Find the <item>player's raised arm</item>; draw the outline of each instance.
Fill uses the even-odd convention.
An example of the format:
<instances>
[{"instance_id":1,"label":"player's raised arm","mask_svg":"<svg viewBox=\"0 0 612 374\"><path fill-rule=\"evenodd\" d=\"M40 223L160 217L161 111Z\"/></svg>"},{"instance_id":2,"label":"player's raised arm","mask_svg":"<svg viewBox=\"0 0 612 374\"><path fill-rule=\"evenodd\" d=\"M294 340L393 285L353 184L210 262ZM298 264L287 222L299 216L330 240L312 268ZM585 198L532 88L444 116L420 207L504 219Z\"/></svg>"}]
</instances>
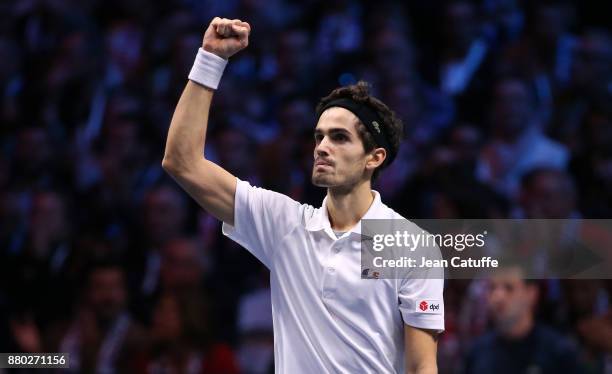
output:
<instances>
[{"instance_id":1,"label":"player's raised arm","mask_svg":"<svg viewBox=\"0 0 612 374\"><path fill-rule=\"evenodd\" d=\"M204 34L202 47L199 51L187 84L175 109L168 134L162 166L205 210L226 223L233 224L234 198L236 187L236 178L221 167L205 159L204 151L210 107L214 91L217 87L228 58L247 46L250 28L248 23L237 20L224 19L215 17Z\"/></svg>"}]
</instances>

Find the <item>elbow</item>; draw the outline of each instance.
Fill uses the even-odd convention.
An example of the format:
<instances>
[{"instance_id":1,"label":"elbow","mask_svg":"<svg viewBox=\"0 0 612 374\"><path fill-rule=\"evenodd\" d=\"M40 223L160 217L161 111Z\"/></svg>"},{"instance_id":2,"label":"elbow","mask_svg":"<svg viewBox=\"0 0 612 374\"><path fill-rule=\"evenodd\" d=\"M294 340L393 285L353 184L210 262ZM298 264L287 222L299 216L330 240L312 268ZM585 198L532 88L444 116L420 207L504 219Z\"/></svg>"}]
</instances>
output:
<instances>
[{"instance_id":1,"label":"elbow","mask_svg":"<svg viewBox=\"0 0 612 374\"><path fill-rule=\"evenodd\" d=\"M407 368L406 373L415 374L436 374L438 373L438 369L436 364L435 362L433 363L418 365L412 365Z\"/></svg>"},{"instance_id":2,"label":"elbow","mask_svg":"<svg viewBox=\"0 0 612 374\"><path fill-rule=\"evenodd\" d=\"M170 156L166 153L161 163L162 168L169 174L174 177L180 177L193 172L197 167L199 160L195 158L186 158L181 155L177 156Z\"/></svg>"},{"instance_id":3,"label":"elbow","mask_svg":"<svg viewBox=\"0 0 612 374\"><path fill-rule=\"evenodd\" d=\"M175 161L172 161L172 159L166 156L164 156L161 165L164 171L171 175L175 175L178 174L180 169Z\"/></svg>"}]
</instances>

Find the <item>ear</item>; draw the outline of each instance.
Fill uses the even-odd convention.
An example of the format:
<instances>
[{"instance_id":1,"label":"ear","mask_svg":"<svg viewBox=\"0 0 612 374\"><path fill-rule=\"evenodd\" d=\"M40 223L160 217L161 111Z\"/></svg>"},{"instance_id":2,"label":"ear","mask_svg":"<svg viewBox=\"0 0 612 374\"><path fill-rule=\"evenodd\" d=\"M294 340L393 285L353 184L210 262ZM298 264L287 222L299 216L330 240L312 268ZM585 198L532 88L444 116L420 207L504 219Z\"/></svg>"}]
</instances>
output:
<instances>
[{"instance_id":1,"label":"ear","mask_svg":"<svg viewBox=\"0 0 612 374\"><path fill-rule=\"evenodd\" d=\"M536 284L531 283L527 285L527 289L529 297L529 302L532 308L534 308L538 305L539 299L539 288L537 284Z\"/></svg>"},{"instance_id":2,"label":"ear","mask_svg":"<svg viewBox=\"0 0 612 374\"><path fill-rule=\"evenodd\" d=\"M373 171L378 167L383 164L383 163L386 158L386 150L383 148L376 148L370 152L366 157L366 169L369 170Z\"/></svg>"}]
</instances>

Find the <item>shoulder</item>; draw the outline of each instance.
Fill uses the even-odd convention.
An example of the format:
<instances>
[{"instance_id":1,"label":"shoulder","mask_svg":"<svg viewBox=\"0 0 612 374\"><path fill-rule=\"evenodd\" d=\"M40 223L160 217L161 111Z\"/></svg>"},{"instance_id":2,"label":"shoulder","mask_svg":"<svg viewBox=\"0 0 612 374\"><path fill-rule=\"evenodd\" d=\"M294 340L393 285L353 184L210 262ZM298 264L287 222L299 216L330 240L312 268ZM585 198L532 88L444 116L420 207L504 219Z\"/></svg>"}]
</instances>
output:
<instances>
[{"instance_id":1,"label":"shoulder","mask_svg":"<svg viewBox=\"0 0 612 374\"><path fill-rule=\"evenodd\" d=\"M468 355L472 356L477 353L480 354L484 352L492 350L496 345L498 338L496 332L489 332L476 338L468 349Z\"/></svg>"},{"instance_id":2,"label":"shoulder","mask_svg":"<svg viewBox=\"0 0 612 374\"><path fill-rule=\"evenodd\" d=\"M564 354L573 352L576 348L572 341L559 332L548 326L544 325L537 325L535 328L536 339L538 340L538 345L543 347L547 347L552 350L560 354Z\"/></svg>"},{"instance_id":3,"label":"shoulder","mask_svg":"<svg viewBox=\"0 0 612 374\"><path fill-rule=\"evenodd\" d=\"M268 229L273 230L298 225L305 211L311 212L312 207L308 205L300 203L287 195L260 187L252 186L249 182L238 180L235 198L235 215L238 221L248 220L249 225L256 224L264 224L268 226Z\"/></svg>"},{"instance_id":4,"label":"shoulder","mask_svg":"<svg viewBox=\"0 0 612 374\"><path fill-rule=\"evenodd\" d=\"M464 363L464 371L469 373L476 372L488 372L493 371L496 366L495 362L499 359L498 354L504 350L502 349L498 349L498 335L494 332L490 332L478 337L477 337L469 347L466 352Z\"/></svg>"},{"instance_id":5,"label":"shoulder","mask_svg":"<svg viewBox=\"0 0 612 374\"><path fill-rule=\"evenodd\" d=\"M237 203L248 204L261 204L263 208L268 208L276 210L278 212L285 212L292 209L299 209L302 204L301 204L290 197L284 194L264 188L252 185L247 181L238 180L236 191L236 199Z\"/></svg>"},{"instance_id":6,"label":"shoulder","mask_svg":"<svg viewBox=\"0 0 612 374\"><path fill-rule=\"evenodd\" d=\"M559 158L564 159L568 157L569 153L566 147L560 143L553 140L542 134L538 134L537 137L536 146L534 150L536 153L542 157L549 158Z\"/></svg>"}]
</instances>

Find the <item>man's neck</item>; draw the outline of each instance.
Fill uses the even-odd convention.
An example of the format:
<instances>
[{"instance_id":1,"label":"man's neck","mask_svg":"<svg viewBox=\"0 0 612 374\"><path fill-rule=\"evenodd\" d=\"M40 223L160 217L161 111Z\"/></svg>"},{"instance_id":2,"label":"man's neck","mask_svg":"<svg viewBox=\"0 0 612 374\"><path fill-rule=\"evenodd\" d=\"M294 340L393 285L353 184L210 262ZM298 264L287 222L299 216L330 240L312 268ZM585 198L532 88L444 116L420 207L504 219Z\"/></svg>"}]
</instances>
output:
<instances>
[{"instance_id":1,"label":"man's neck","mask_svg":"<svg viewBox=\"0 0 612 374\"><path fill-rule=\"evenodd\" d=\"M503 332L502 335L509 339L519 339L523 338L529 334L532 330L534 326L534 319L532 315L527 315L522 318L513 326L506 331Z\"/></svg>"},{"instance_id":2,"label":"man's neck","mask_svg":"<svg viewBox=\"0 0 612 374\"><path fill-rule=\"evenodd\" d=\"M332 229L338 231L348 231L358 223L368 210L374 199L374 195L371 190L370 180L356 184L352 189L328 188L327 199L327 209L330 222Z\"/></svg>"}]
</instances>

